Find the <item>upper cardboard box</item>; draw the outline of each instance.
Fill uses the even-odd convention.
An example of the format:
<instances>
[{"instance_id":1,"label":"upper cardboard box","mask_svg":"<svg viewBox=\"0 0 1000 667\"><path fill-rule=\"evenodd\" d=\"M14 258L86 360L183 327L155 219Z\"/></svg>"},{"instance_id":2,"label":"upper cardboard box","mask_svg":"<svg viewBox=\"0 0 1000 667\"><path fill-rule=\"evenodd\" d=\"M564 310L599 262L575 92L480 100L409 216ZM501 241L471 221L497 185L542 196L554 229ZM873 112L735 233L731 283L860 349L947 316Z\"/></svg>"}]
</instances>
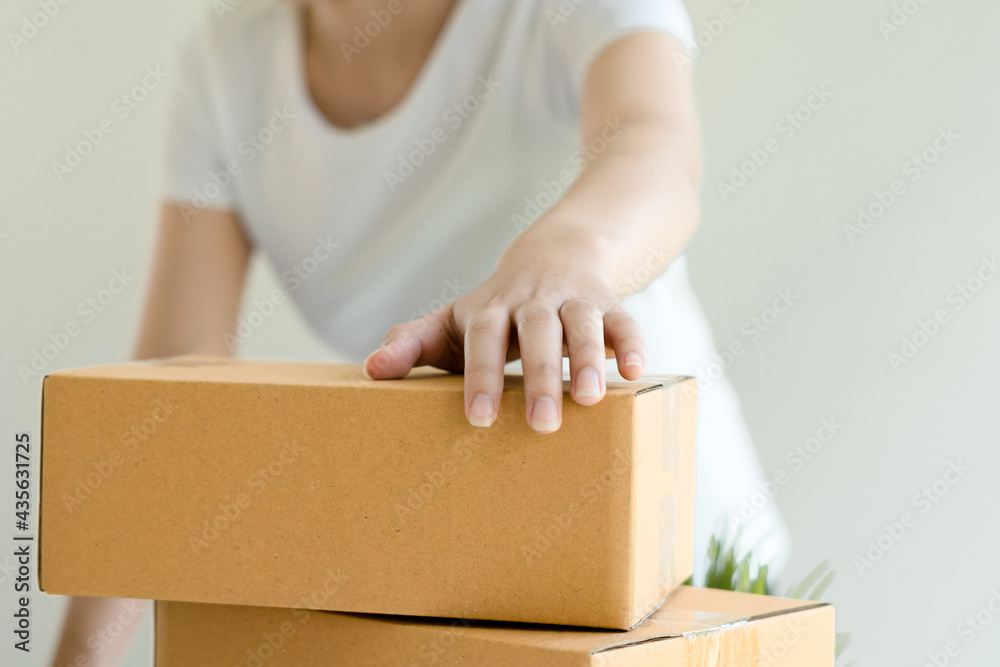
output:
<instances>
[{"instance_id":1,"label":"upper cardboard box","mask_svg":"<svg viewBox=\"0 0 1000 667\"><path fill-rule=\"evenodd\" d=\"M629 632L598 631L559 627L347 614L286 609L178 603L156 603L155 667L215 667L219 665L243 665L275 667L363 667L443 665L493 667L834 667L835 637L834 609L829 605L755 595L682 587L643 624Z\"/></svg>"},{"instance_id":2,"label":"upper cardboard box","mask_svg":"<svg viewBox=\"0 0 1000 667\"><path fill-rule=\"evenodd\" d=\"M49 593L106 596L551 623L627 629L639 622L691 571L694 441L694 382L685 379L609 384L606 398L586 409L565 399L563 427L554 435L537 435L525 423L521 378L507 377L498 420L491 428L474 428L464 420L463 378L421 368L402 381L366 381L357 367L184 357L166 360L72 370L49 375L43 385L40 586Z\"/></svg>"}]
</instances>

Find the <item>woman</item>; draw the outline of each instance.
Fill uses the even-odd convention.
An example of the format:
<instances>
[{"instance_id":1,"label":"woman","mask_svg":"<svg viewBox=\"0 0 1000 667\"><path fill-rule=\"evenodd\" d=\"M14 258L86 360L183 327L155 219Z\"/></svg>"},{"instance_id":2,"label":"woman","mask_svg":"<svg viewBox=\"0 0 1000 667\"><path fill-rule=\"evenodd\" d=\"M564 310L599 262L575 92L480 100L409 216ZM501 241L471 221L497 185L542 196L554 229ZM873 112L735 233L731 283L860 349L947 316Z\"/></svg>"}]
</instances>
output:
<instances>
[{"instance_id":1,"label":"woman","mask_svg":"<svg viewBox=\"0 0 1000 667\"><path fill-rule=\"evenodd\" d=\"M251 250L265 251L308 322L332 347L364 363L365 372L375 379L403 377L413 366L428 364L465 374L465 415L472 425L488 428L496 418L505 362L519 358L524 374L527 421L538 434L557 431L562 419L564 352L568 359L572 401L592 406L604 396L606 356L614 356L619 374L632 381L650 372L701 375L714 364L711 334L688 280L683 250L696 226L699 152L687 57L694 47L691 26L680 0L301 0L295 4L248 0L216 6L218 15L185 50L173 76L175 88L167 114L162 208L153 278L136 354L139 358L188 353L228 354L232 342L247 334L233 330ZM697 548L703 554L710 534L756 487L760 472L731 387L715 374L701 382ZM80 642L120 601L73 601L58 662L70 663L82 649ZM764 507L745 528L742 538L772 559L784 551L783 529L773 507ZM111 646L93 664L112 664L122 647Z\"/></svg>"}]
</instances>

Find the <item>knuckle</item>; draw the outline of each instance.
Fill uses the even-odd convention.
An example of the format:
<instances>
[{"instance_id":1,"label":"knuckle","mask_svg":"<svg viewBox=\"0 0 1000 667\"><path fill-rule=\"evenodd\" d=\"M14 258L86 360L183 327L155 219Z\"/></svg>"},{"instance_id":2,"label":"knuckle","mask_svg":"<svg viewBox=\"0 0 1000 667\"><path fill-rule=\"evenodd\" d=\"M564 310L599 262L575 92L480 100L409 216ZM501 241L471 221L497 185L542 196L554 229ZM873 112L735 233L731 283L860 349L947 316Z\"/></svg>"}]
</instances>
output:
<instances>
[{"instance_id":1,"label":"knuckle","mask_svg":"<svg viewBox=\"0 0 1000 667\"><path fill-rule=\"evenodd\" d=\"M518 312L518 327L529 325L541 325L554 323L556 320L556 313L547 304L537 301L532 301L523 305Z\"/></svg>"},{"instance_id":2,"label":"knuckle","mask_svg":"<svg viewBox=\"0 0 1000 667\"><path fill-rule=\"evenodd\" d=\"M561 360L558 364L552 361L540 361L530 365L529 375L537 379L544 379L548 380L557 378L562 381L563 370Z\"/></svg>"},{"instance_id":3,"label":"knuckle","mask_svg":"<svg viewBox=\"0 0 1000 667\"><path fill-rule=\"evenodd\" d=\"M406 330L407 324L398 324L385 332L385 338L387 339L394 338L398 336Z\"/></svg>"},{"instance_id":4,"label":"knuckle","mask_svg":"<svg viewBox=\"0 0 1000 667\"><path fill-rule=\"evenodd\" d=\"M479 376L494 373L498 370L496 366L482 359L468 358L465 361L464 371L466 375L475 375Z\"/></svg>"},{"instance_id":5,"label":"knuckle","mask_svg":"<svg viewBox=\"0 0 1000 667\"><path fill-rule=\"evenodd\" d=\"M501 333L500 324L496 319L484 313L480 313L471 317L466 328L466 338L475 338L492 337L497 336Z\"/></svg>"},{"instance_id":6,"label":"knuckle","mask_svg":"<svg viewBox=\"0 0 1000 667\"><path fill-rule=\"evenodd\" d=\"M596 343L603 341L603 321L595 319L588 319L581 322L575 322L567 328L569 336L575 339L592 340Z\"/></svg>"},{"instance_id":7,"label":"knuckle","mask_svg":"<svg viewBox=\"0 0 1000 667\"><path fill-rule=\"evenodd\" d=\"M386 344L400 336L403 330L403 325L395 325L386 332L381 341L381 344Z\"/></svg>"},{"instance_id":8,"label":"knuckle","mask_svg":"<svg viewBox=\"0 0 1000 667\"><path fill-rule=\"evenodd\" d=\"M595 318L598 314L598 309L592 302L584 298L577 297L566 301L561 308L563 315L570 318L586 318L590 319Z\"/></svg>"},{"instance_id":9,"label":"knuckle","mask_svg":"<svg viewBox=\"0 0 1000 667\"><path fill-rule=\"evenodd\" d=\"M605 349L603 339L598 340L595 336L586 334L587 333L573 333L567 336L567 344L573 354L597 355L604 356Z\"/></svg>"},{"instance_id":10,"label":"knuckle","mask_svg":"<svg viewBox=\"0 0 1000 667\"><path fill-rule=\"evenodd\" d=\"M624 311L626 310L619 299L611 295L610 297L602 298L602 303L598 310L604 313L613 313L619 311L619 310Z\"/></svg>"}]
</instances>

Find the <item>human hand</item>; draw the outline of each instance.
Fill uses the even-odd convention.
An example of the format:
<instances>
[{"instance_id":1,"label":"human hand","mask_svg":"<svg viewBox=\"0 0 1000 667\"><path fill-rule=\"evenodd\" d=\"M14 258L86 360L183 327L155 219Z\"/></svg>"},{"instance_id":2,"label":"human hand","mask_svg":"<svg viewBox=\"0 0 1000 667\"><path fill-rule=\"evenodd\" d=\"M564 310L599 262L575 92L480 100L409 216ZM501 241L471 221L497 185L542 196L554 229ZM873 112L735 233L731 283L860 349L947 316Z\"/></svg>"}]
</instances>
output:
<instances>
[{"instance_id":1,"label":"human hand","mask_svg":"<svg viewBox=\"0 0 1000 667\"><path fill-rule=\"evenodd\" d=\"M609 251L600 240L567 229L530 235L526 231L505 251L492 275L480 286L426 317L393 327L363 364L364 372L373 379L403 378L414 366L429 365L465 375L465 417L475 426L488 427L496 420L503 384L504 363L520 358L523 369L527 420L531 428L542 434L554 432L561 426L563 390L562 357L569 356L572 398L584 407L598 403L605 394L605 359L614 356L621 376L635 381L645 372L647 349L641 329L616 296L612 288Z\"/></svg>"}]
</instances>

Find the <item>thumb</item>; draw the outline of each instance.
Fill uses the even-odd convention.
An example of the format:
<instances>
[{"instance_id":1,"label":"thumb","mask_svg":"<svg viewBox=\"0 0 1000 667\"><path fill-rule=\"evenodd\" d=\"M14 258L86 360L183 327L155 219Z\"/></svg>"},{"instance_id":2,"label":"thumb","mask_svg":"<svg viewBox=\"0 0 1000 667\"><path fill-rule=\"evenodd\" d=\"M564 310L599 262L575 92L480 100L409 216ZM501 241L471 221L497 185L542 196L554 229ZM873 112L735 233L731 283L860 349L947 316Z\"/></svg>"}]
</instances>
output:
<instances>
[{"instance_id":1,"label":"thumb","mask_svg":"<svg viewBox=\"0 0 1000 667\"><path fill-rule=\"evenodd\" d=\"M424 365L440 365L447 354L448 333L444 318L436 312L422 318L393 327L383 338L379 347L366 358L362 366L363 372L372 379L393 379L405 377L413 367Z\"/></svg>"}]
</instances>

